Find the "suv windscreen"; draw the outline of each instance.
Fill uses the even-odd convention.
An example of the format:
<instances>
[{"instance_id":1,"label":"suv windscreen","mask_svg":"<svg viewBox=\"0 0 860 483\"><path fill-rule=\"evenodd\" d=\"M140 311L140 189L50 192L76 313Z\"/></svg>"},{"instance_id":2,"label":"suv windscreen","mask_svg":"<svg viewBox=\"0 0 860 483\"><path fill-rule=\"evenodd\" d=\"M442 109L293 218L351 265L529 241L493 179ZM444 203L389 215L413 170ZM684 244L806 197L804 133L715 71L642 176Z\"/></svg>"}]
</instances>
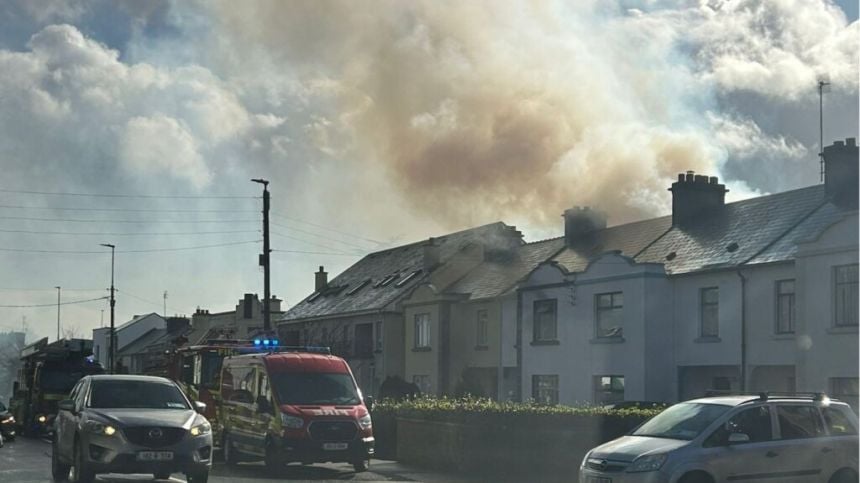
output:
<instances>
[{"instance_id":1,"label":"suv windscreen","mask_svg":"<svg viewBox=\"0 0 860 483\"><path fill-rule=\"evenodd\" d=\"M723 405L696 403L682 403L670 407L641 426L631 434L635 436L641 436L687 440L694 439L700 434L718 418L728 411L732 407Z\"/></svg>"},{"instance_id":2,"label":"suv windscreen","mask_svg":"<svg viewBox=\"0 0 860 483\"><path fill-rule=\"evenodd\" d=\"M171 409L186 410L190 408L186 400L179 389L174 385L160 382L119 380L109 381L96 381L92 382L89 407L103 409Z\"/></svg>"},{"instance_id":3,"label":"suv windscreen","mask_svg":"<svg viewBox=\"0 0 860 483\"><path fill-rule=\"evenodd\" d=\"M347 373L277 373L272 375L272 383L280 403L294 405L319 405L323 404L338 405L355 405L361 403L352 377Z\"/></svg>"}]
</instances>

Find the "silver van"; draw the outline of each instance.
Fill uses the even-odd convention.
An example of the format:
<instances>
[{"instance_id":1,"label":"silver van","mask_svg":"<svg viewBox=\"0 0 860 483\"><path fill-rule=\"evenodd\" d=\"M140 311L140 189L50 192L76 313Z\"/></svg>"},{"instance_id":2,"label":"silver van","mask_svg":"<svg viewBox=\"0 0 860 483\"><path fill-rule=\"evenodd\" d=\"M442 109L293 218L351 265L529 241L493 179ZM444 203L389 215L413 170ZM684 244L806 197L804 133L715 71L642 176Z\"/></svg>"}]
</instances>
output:
<instances>
[{"instance_id":1,"label":"silver van","mask_svg":"<svg viewBox=\"0 0 860 483\"><path fill-rule=\"evenodd\" d=\"M629 434L595 448L586 454L580 468L579 483L713 483L726 481L784 483L845 483L858 481L858 420L850 406L822 395L798 396L762 396L731 396L697 399L673 405Z\"/></svg>"}]
</instances>

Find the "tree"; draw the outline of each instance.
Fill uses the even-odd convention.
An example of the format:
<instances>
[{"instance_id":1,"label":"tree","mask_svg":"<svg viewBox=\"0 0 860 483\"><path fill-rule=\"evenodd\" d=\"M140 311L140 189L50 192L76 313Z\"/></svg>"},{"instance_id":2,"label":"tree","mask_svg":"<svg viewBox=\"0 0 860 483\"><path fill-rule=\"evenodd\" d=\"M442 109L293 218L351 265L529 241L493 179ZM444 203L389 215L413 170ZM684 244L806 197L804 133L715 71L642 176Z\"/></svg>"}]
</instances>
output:
<instances>
[{"instance_id":1,"label":"tree","mask_svg":"<svg viewBox=\"0 0 860 483\"><path fill-rule=\"evenodd\" d=\"M77 326L75 325L68 325L62 329L62 337L65 339L72 339L79 338L81 334Z\"/></svg>"}]
</instances>

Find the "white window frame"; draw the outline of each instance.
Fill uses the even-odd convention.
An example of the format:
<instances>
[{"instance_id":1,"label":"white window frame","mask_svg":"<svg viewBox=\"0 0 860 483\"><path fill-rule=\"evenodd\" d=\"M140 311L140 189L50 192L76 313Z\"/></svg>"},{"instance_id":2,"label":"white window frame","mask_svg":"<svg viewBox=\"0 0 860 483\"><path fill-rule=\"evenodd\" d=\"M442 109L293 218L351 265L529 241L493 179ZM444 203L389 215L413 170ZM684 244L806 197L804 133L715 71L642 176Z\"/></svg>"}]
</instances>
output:
<instances>
[{"instance_id":1,"label":"white window frame","mask_svg":"<svg viewBox=\"0 0 860 483\"><path fill-rule=\"evenodd\" d=\"M709 287L703 287L699 289L699 333L701 338L718 338L720 333L719 314L719 286L711 286ZM706 307L710 307L711 306L716 307L714 325L715 329L714 333L706 333L705 330ZM713 290L716 294L716 302L706 302L706 292L708 292Z\"/></svg>"},{"instance_id":2,"label":"white window frame","mask_svg":"<svg viewBox=\"0 0 860 483\"><path fill-rule=\"evenodd\" d=\"M429 313L420 313L414 315L414 349L427 349L431 348L431 321Z\"/></svg>"},{"instance_id":3,"label":"white window frame","mask_svg":"<svg viewBox=\"0 0 860 483\"><path fill-rule=\"evenodd\" d=\"M488 347L489 319L488 310L484 309L480 309L476 311L476 347L483 348Z\"/></svg>"}]
</instances>

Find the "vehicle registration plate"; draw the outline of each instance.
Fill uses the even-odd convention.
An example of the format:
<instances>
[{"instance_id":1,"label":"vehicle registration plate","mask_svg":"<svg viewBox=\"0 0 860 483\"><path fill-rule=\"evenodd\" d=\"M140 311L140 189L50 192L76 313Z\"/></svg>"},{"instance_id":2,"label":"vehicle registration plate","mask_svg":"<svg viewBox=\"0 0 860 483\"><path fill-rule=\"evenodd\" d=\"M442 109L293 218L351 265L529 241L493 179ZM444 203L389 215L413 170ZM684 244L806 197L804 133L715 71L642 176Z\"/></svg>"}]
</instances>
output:
<instances>
[{"instance_id":1,"label":"vehicle registration plate","mask_svg":"<svg viewBox=\"0 0 860 483\"><path fill-rule=\"evenodd\" d=\"M586 481L586 483L611 483L611 478L601 477L589 476Z\"/></svg>"},{"instance_id":2,"label":"vehicle registration plate","mask_svg":"<svg viewBox=\"0 0 860 483\"><path fill-rule=\"evenodd\" d=\"M137 453L137 461L172 461L174 456L173 452L155 451L145 451Z\"/></svg>"},{"instance_id":3,"label":"vehicle registration plate","mask_svg":"<svg viewBox=\"0 0 860 483\"><path fill-rule=\"evenodd\" d=\"M347 443L324 443L323 445L323 449L326 450L345 450L349 447Z\"/></svg>"}]
</instances>

